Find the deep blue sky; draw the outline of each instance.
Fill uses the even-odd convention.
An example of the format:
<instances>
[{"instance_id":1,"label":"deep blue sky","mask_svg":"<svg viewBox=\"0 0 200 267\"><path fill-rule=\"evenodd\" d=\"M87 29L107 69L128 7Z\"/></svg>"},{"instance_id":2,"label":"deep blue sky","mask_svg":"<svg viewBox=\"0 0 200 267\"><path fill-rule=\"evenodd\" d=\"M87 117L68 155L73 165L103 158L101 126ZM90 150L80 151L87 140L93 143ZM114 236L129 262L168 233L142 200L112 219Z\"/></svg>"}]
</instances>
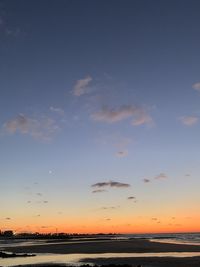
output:
<instances>
[{"instance_id":1,"label":"deep blue sky","mask_svg":"<svg viewBox=\"0 0 200 267\"><path fill-rule=\"evenodd\" d=\"M177 222L182 220L182 205L188 205L188 212L194 220L197 215L193 214L190 207L195 207L199 202L196 190L199 186L199 153L200 83L200 18L199 14L200 4L198 0L149 1L145 0L60 1L11 1L0 1L0 121L1 125L0 146L0 180L4 188L0 194L0 201L5 204L0 221L0 227L8 227L11 222L25 229L32 217L43 209L34 198L35 190L41 190L51 205L46 205L46 216L34 224L38 227L45 223L47 217L55 216L58 207L65 211L65 202L73 202L73 192L77 192L79 196L69 210L84 211L81 220L103 205L124 207L120 196L126 198L133 193L138 200L134 219L128 207L126 211L127 222L120 227L114 219L113 226L125 231L133 231L133 228L125 230L124 226L133 219L137 222L137 216L142 214L147 217L155 216L151 210L157 210L156 216L164 217L166 222L159 230L168 230L169 210L173 208L178 197L180 201L176 207L180 212ZM105 192L92 194L90 186L98 182L107 182L109 188L111 180L131 184L130 188L120 191L111 198L103 196ZM166 215L152 196L158 196L160 201L165 194ZM27 186L32 191L31 209L27 205L28 197L26 190ZM12 206L27 212L27 216L16 214ZM182 224L182 229L197 230L194 225ZM148 226L148 219L144 219L145 229L155 231L154 227ZM95 214L94 225L99 220ZM57 226L63 228L63 224L59 221ZM109 230L110 224L101 230ZM73 229L83 230L80 225ZM103 211L98 217L104 217ZM21 224L22 219L28 222ZM7 217L13 219L5 221ZM177 193L181 187L181 193Z\"/></svg>"}]
</instances>

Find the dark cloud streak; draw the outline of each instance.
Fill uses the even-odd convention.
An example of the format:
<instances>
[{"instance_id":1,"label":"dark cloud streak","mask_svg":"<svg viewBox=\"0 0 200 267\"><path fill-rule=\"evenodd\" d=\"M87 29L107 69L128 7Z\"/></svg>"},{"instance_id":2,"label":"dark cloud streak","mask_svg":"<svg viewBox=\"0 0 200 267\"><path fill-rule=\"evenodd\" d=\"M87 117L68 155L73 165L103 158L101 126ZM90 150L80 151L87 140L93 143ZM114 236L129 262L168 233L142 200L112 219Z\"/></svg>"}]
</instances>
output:
<instances>
[{"instance_id":1,"label":"dark cloud streak","mask_svg":"<svg viewBox=\"0 0 200 267\"><path fill-rule=\"evenodd\" d=\"M92 185L90 186L93 188L102 188L106 187L117 188L127 188L131 186L130 184L124 183L114 181L110 180L112 181L104 182L99 182Z\"/></svg>"}]
</instances>

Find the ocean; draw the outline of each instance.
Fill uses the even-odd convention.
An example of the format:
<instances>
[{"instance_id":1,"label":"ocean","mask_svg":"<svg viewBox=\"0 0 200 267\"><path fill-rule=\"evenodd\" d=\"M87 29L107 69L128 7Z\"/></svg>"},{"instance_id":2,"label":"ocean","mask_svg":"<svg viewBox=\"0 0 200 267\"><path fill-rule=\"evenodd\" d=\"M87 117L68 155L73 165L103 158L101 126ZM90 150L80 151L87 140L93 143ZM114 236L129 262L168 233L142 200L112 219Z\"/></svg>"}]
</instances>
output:
<instances>
[{"instance_id":1,"label":"ocean","mask_svg":"<svg viewBox=\"0 0 200 267\"><path fill-rule=\"evenodd\" d=\"M200 245L200 233L198 232L196 233L168 233L150 234L129 234L119 235L115 238L129 239L136 238L142 238L153 241L158 242L170 243L181 244L188 244L192 245L192 244L196 245Z\"/></svg>"}]
</instances>

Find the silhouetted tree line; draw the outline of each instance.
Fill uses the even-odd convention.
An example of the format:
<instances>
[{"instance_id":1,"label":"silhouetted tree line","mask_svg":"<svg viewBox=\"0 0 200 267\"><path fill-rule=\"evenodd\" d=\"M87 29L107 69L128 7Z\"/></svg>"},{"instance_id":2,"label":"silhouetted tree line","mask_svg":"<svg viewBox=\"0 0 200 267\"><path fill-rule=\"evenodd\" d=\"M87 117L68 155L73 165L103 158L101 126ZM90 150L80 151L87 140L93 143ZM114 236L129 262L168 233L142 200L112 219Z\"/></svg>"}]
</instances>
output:
<instances>
[{"instance_id":1,"label":"silhouetted tree line","mask_svg":"<svg viewBox=\"0 0 200 267\"><path fill-rule=\"evenodd\" d=\"M64 239L77 238L98 238L102 237L102 239L106 239L104 238L109 237L115 235L114 233L102 234L104 233L92 234L83 234L73 233L71 234L62 232L58 233L38 233L40 232L30 233L25 232L23 233L14 233L13 230L7 230L3 232L0 231L0 238L9 238L28 239Z\"/></svg>"}]
</instances>

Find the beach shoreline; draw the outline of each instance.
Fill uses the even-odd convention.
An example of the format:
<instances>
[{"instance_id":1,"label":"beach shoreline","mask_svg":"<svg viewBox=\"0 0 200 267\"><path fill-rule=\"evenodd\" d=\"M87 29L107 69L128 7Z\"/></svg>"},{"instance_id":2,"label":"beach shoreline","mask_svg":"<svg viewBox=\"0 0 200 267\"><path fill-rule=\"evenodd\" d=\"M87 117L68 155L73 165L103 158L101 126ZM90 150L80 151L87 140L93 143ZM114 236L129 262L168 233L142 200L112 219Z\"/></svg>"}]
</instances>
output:
<instances>
[{"instance_id":1,"label":"beach shoreline","mask_svg":"<svg viewBox=\"0 0 200 267\"><path fill-rule=\"evenodd\" d=\"M79 263L83 264L83 265L88 263L100 265L116 264L126 264L134 266L141 265L144 267L189 267L187 266L195 267L200 266L200 256L187 257L180 257L166 256L165 253L171 253L175 252L179 253L192 252L200 252L200 245L193 245L175 244L154 242L144 239L132 239L130 240L108 240L100 242L98 240L80 242L63 242L49 243L37 244L25 246L25 245L11 247L5 246L7 247L3 247L0 250L15 253L48 254L53 254L57 255L60 254L64 255L73 254L88 254L88 259L87 257L80 259ZM104 257L103 253L119 253L119 257L112 256L108 257ZM131 253L141 253L141 256L131 257ZM160 253L162 256L152 256L151 253ZM129 256L123 257L123 253L130 253L130 258ZM90 259L90 254L99 254L95 257L91 257ZM44 266L41 264L33 264L36 266ZM144 252L146 256L142 256ZM67 265L67 259L66 262Z\"/></svg>"},{"instance_id":2,"label":"beach shoreline","mask_svg":"<svg viewBox=\"0 0 200 267\"><path fill-rule=\"evenodd\" d=\"M81 254L114 253L147 253L170 252L200 252L200 245L176 244L166 243L154 242L144 239L132 239L130 240L108 240L100 242L99 240L94 241L82 242L62 242L50 243L36 244L25 246L27 245L13 246L15 247L9 246L3 247L1 249L9 252L20 253L43 253L66 254Z\"/></svg>"}]
</instances>

